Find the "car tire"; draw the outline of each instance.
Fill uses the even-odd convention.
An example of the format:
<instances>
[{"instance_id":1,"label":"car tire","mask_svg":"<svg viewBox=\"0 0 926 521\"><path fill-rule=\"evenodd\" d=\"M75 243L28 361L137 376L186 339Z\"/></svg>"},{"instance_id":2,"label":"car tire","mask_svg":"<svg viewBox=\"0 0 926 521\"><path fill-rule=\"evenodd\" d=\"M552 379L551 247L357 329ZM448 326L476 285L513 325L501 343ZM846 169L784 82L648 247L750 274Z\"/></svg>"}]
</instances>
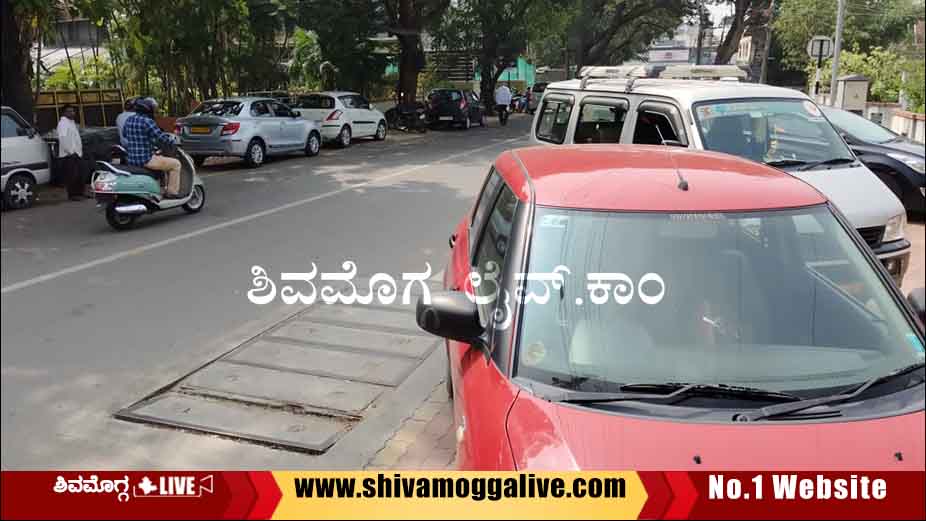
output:
<instances>
[{"instance_id":1,"label":"car tire","mask_svg":"<svg viewBox=\"0 0 926 521\"><path fill-rule=\"evenodd\" d=\"M386 139L387 131L387 127L385 121L381 120L378 125L376 132L374 136L374 140L378 141L382 141Z\"/></svg>"},{"instance_id":2,"label":"car tire","mask_svg":"<svg viewBox=\"0 0 926 521\"><path fill-rule=\"evenodd\" d=\"M115 210L116 206L116 203L112 203L107 206L105 213L106 219L108 223L114 230L123 231L133 228L139 216L136 214L120 214Z\"/></svg>"},{"instance_id":3,"label":"car tire","mask_svg":"<svg viewBox=\"0 0 926 521\"><path fill-rule=\"evenodd\" d=\"M202 185L194 185L192 195L186 204L182 205L182 209L189 214L195 214L202 210L205 204L206 196L204 188Z\"/></svg>"},{"instance_id":4,"label":"car tire","mask_svg":"<svg viewBox=\"0 0 926 521\"><path fill-rule=\"evenodd\" d=\"M321 138L318 132L311 131L307 139L304 151L305 155L309 157L313 157L318 155L320 151L321 145Z\"/></svg>"},{"instance_id":5,"label":"car tire","mask_svg":"<svg viewBox=\"0 0 926 521\"><path fill-rule=\"evenodd\" d=\"M341 148L347 148L351 145L352 133L350 128L348 125L344 125L341 129L338 135L337 140L338 146Z\"/></svg>"},{"instance_id":6,"label":"car tire","mask_svg":"<svg viewBox=\"0 0 926 521\"><path fill-rule=\"evenodd\" d=\"M259 139L255 138L250 141L246 149L245 161L251 168L258 167L263 164L266 158L266 151L263 142Z\"/></svg>"},{"instance_id":7,"label":"car tire","mask_svg":"<svg viewBox=\"0 0 926 521\"><path fill-rule=\"evenodd\" d=\"M11 176L7 181L3 196L4 208L19 209L30 207L34 202L36 197L35 193L36 189L36 185L34 180L30 175L19 173Z\"/></svg>"},{"instance_id":8,"label":"car tire","mask_svg":"<svg viewBox=\"0 0 926 521\"><path fill-rule=\"evenodd\" d=\"M202 167L208 156L194 156L192 157L194 164L197 168Z\"/></svg>"}]
</instances>

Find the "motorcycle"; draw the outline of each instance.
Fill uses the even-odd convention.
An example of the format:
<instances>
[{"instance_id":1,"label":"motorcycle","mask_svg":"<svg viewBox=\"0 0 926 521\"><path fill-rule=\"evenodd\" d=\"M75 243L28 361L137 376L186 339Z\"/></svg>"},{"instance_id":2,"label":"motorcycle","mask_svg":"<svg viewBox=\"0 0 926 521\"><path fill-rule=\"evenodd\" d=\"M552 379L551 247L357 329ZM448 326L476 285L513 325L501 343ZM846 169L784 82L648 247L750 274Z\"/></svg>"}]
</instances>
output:
<instances>
[{"instance_id":1,"label":"motorcycle","mask_svg":"<svg viewBox=\"0 0 926 521\"><path fill-rule=\"evenodd\" d=\"M107 222L113 229L121 231L132 228L140 216L165 210L181 208L187 213L192 214L200 212L205 204L205 190L203 181L196 173L193 159L176 145L166 145L161 147L160 154L180 160L181 165L179 197L167 198L163 195L163 186L166 182L166 173L126 164L127 152L121 145L113 145L111 162L97 161L95 170L92 175L91 184L98 210L104 211Z\"/></svg>"},{"instance_id":2,"label":"motorcycle","mask_svg":"<svg viewBox=\"0 0 926 521\"><path fill-rule=\"evenodd\" d=\"M388 124L393 130L408 131L416 130L420 133L427 133L428 127L426 108L422 103L414 102L416 103L401 103L388 110L385 115Z\"/></svg>"}]
</instances>

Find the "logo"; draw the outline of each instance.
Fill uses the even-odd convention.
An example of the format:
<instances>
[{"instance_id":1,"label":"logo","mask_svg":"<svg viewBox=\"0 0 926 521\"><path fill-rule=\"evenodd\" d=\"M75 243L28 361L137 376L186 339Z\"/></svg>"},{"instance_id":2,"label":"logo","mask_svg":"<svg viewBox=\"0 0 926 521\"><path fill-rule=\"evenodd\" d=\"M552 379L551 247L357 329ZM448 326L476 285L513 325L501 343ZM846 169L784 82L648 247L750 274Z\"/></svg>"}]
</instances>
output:
<instances>
[{"instance_id":1,"label":"logo","mask_svg":"<svg viewBox=\"0 0 926 521\"><path fill-rule=\"evenodd\" d=\"M155 482L147 476L143 477L133 489L133 496L137 498L167 498L190 497L201 497L206 493L213 493L213 478L211 474L198 479L194 476L186 475L171 475L159 476Z\"/></svg>"}]
</instances>

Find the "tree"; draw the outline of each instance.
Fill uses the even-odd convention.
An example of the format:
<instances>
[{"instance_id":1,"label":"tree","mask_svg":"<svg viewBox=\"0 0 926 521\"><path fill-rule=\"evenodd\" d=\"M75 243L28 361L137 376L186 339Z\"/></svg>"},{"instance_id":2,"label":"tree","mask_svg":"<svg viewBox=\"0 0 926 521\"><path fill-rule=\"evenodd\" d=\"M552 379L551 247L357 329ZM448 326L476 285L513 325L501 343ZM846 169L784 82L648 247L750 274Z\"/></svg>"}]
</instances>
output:
<instances>
[{"instance_id":1,"label":"tree","mask_svg":"<svg viewBox=\"0 0 926 521\"><path fill-rule=\"evenodd\" d=\"M616 64L633 57L643 50L656 38L675 29L685 16L690 15L695 7L691 0L580 0L576 18L571 27L571 39L575 42L577 70L586 64L597 65Z\"/></svg>"},{"instance_id":2,"label":"tree","mask_svg":"<svg viewBox=\"0 0 926 521\"><path fill-rule=\"evenodd\" d=\"M488 101L494 99L495 86L499 77L522 53L526 47L530 25L525 14L534 0L458 0L455 6L450 7L438 26L433 29L436 46L447 50L464 51L476 57L480 78L480 95L483 100L487 100L486 107L490 113L494 112L494 104Z\"/></svg>"},{"instance_id":3,"label":"tree","mask_svg":"<svg viewBox=\"0 0 926 521\"><path fill-rule=\"evenodd\" d=\"M293 38L294 47L292 61L289 72L291 85L295 85L305 90L316 90L321 88L321 78L320 67L323 60L317 36L313 31L307 31L297 26Z\"/></svg>"},{"instance_id":4,"label":"tree","mask_svg":"<svg viewBox=\"0 0 926 521\"><path fill-rule=\"evenodd\" d=\"M0 96L3 104L11 106L28 121L32 121L33 105L31 86L34 72L31 51L33 44L49 24L54 14L54 4L47 0L2 0L2 7L2 87L0 87Z\"/></svg>"},{"instance_id":5,"label":"tree","mask_svg":"<svg viewBox=\"0 0 926 521\"><path fill-rule=\"evenodd\" d=\"M418 75L425 65L421 39L422 28L432 25L438 21L450 4L450 0L382 0L387 24L386 30L397 38L399 43L399 91L403 97L414 97L417 91Z\"/></svg>"},{"instance_id":6,"label":"tree","mask_svg":"<svg viewBox=\"0 0 926 521\"><path fill-rule=\"evenodd\" d=\"M867 0L863 3L855 1L849 2L846 12L843 39L843 49L851 49L856 46L859 52L866 53L875 46L887 46L902 39L909 34L909 25L923 15L922 4L917 8L912 0ZM810 59L806 53L807 42L815 35L834 35L837 3L832 0L778 0L780 7L772 26L781 45L783 66L801 71Z\"/></svg>"},{"instance_id":7,"label":"tree","mask_svg":"<svg viewBox=\"0 0 926 521\"><path fill-rule=\"evenodd\" d=\"M723 40L718 47L714 64L727 64L739 48L740 41L748 28L762 26L768 23L771 15L771 0L726 0L719 3L732 3L734 12L730 18L730 26L724 36Z\"/></svg>"},{"instance_id":8,"label":"tree","mask_svg":"<svg viewBox=\"0 0 926 521\"><path fill-rule=\"evenodd\" d=\"M859 46L855 45L852 51L842 51L840 59L840 66L841 74L859 74L869 78L869 100L877 102L898 102L900 90L906 87L903 78L903 72L908 71L915 75L915 69L913 60L906 60L900 55L890 50L875 46L866 53L860 52ZM827 60L821 75L821 83L829 86L831 75L831 60ZM807 69L808 76L813 75L815 64L808 64ZM921 71L923 60L914 60L919 63ZM917 97L914 91L913 98Z\"/></svg>"}]
</instances>

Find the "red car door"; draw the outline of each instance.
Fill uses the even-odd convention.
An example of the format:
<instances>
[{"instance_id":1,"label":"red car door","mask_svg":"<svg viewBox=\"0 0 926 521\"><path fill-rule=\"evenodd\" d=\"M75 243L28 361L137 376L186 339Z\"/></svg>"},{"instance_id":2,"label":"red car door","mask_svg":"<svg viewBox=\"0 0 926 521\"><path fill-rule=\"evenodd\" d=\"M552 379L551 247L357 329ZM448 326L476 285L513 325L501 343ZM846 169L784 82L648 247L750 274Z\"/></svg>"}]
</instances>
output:
<instances>
[{"instance_id":1,"label":"red car door","mask_svg":"<svg viewBox=\"0 0 926 521\"><path fill-rule=\"evenodd\" d=\"M517 388L511 385L503 370L489 354L493 336L490 330L488 349L448 340L448 349L454 393L454 412L458 438L458 465L460 469L472 470L512 469L513 462L505 428L507 414L517 395ZM491 282L485 279L495 271L500 277L506 254L505 248L512 230L517 198L494 170L489 176L470 219L461 223L457 230L449 274L445 282L448 288L472 293L478 297L489 298L501 280ZM478 269L486 282L474 289L467 279L472 268ZM494 311L494 303L479 304L481 318L485 324Z\"/></svg>"}]
</instances>

